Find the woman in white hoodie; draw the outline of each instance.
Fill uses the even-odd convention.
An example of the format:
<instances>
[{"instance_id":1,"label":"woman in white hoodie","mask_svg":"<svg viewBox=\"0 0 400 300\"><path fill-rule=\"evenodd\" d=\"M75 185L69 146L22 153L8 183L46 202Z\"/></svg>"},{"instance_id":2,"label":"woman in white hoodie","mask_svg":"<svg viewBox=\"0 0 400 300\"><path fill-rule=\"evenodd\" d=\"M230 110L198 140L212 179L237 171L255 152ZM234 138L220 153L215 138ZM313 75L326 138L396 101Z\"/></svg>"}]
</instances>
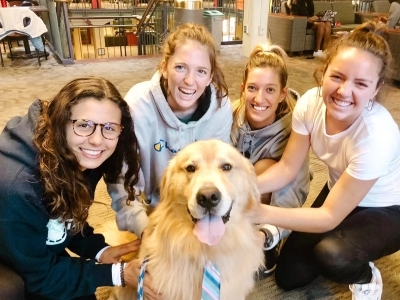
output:
<instances>
[{"instance_id":1,"label":"woman in white hoodie","mask_svg":"<svg viewBox=\"0 0 400 300\"><path fill-rule=\"evenodd\" d=\"M137 190L141 192L142 197L135 199L129 199L122 184L107 186L113 201L112 206L117 212L117 221L119 229L133 232L140 237L148 223L147 209L153 209L159 202L159 183L169 160L186 145L199 140L218 139L230 143L230 134L232 123L232 109L224 76L216 60L216 51L213 37L205 27L201 25L187 23L180 26L168 36L163 45L163 57L158 69L150 81L139 83L132 87L125 97L130 107L132 116L135 120L135 133L138 140L140 157L140 169L139 182L136 186Z\"/></svg>"}]
</instances>

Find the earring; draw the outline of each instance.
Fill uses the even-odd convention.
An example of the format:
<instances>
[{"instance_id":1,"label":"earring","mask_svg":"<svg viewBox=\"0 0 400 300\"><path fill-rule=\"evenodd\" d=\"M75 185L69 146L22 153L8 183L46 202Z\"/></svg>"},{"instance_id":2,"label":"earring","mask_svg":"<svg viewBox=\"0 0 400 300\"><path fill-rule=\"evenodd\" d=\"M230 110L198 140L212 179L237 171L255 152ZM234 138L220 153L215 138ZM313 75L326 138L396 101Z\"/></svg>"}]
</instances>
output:
<instances>
[{"instance_id":1,"label":"earring","mask_svg":"<svg viewBox=\"0 0 400 300\"><path fill-rule=\"evenodd\" d=\"M365 108L369 111L371 111L374 103L374 100L373 99L369 99L369 100Z\"/></svg>"},{"instance_id":2,"label":"earring","mask_svg":"<svg viewBox=\"0 0 400 300\"><path fill-rule=\"evenodd\" d=\"M320 85L318 88L318 94L317 92L319 98L320 97L322 96L322 89Z\"/></svg>"}]
</instances>

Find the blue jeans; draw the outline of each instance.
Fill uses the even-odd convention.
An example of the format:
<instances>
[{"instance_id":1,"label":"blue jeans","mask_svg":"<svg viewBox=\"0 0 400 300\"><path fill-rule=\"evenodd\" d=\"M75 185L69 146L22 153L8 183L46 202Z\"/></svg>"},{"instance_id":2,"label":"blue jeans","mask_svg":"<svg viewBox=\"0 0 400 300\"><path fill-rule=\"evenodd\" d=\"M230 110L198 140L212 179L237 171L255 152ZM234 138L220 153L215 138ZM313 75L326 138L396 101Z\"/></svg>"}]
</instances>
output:
<instances>
[{"instance_id":1,"label":"blue jeans","mask_svg":"<svg viewBox=\"0 0 400 300\"><path fill-rule=\"evenodd\" d=\"M305 286L311 282L319 275L339 283L350 284L358 283L362 284L370 282L372 273L368 263L387 255L394 253L400 249L400 206L396 206L371 208L367 207L357 207L333 230L323 233L312 233L292 232L283 246L279 257L275 274L276 282L281 288L289 290ZM330 191L326 183L311 207L321 207Z\"/></svg>"},{"instance_id":2,"label":"blue jeans","mask_svg":"<svg viewBox=\"0 0 400 300\"><path fill-rule=\"evenodd\" d=\"M43 51L44 49L43 41L42 40L41 36L38 37L29 39L35 48L36 49L39 51Z\"/></svg>"}]
</instances>

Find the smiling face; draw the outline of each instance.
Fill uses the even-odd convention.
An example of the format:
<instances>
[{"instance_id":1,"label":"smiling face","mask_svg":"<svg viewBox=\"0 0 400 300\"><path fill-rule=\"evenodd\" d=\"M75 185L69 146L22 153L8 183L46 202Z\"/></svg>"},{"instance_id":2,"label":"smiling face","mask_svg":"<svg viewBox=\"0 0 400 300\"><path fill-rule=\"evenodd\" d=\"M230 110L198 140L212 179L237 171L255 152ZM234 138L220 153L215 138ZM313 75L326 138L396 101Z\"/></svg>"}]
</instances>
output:
<instances>
[{"instance_id":1,"label":"smiling face","mask_svg":"<svg viewBox=\"0 0 400 300\"><path fill-rule=\"evenodd\" d=\"M82 170L89 169L94 169L98 167L108 158L113 154L118 142L118 138L112 140L106 139L102 136L101 130L101 126L97 126L94 133L88 137L79 136L74 133L72 122L68 122L66 129L66 135L67 143L76 155ZM83 119L92 121L95 123L112 123L121 124L121 111L117 104L108 100L102 100L100 101L93 98L87 98L81 100L78 104L72 107L70 113L70 120Z\"/></svg>"},{"instance_id":2,"label":"smiling face","mask_svg":"<svg viewBox=\"0 0 400 300\"><path fill-rule=\"evenodd\" d=\"M379 78L379 73L381 69L381 63L369 52L355 48L347 48L339 52L331 61L323 77L322 90L322 96L327 110L326 114L327 122L333 124L337 121L349 124L342 129L345 129L350 126L368 104L370 99L374 99L379 90L377 86Z\"/></svg>"},{"instance_id":3,"label":"smiling face","mask_svg":"<svg viewBox=\"0 0 400 300\"><path fill-rule=\"evenodd\" d=\"M177 46L174 55L170 57L167 63L163 63L162 70L162 74L168 83L167 99L169 105L174 113L180 118L188 116L194 112L198 105L198 99L203 93L205 89L212 81L212 71L207 48L199 43L195 41L188 40L183 44Z\"/></svg>"},{"instance_id":4,"label":"smiling face","mask_svg":"<svg viewBox=\"0 0 400 300\"><path fill-rule=\"evenodd\" d=\"M252 129L261 129L273 123L276 117L276 111L280 102L283 101L286 96L287 91L287 87L281 87L279 73L274 69L270 67L266 67L264 68L254 68L249 70L246 83L242 87L242 96L245 102L246 114L248 122Z\"/></svg>"}]
</instances>

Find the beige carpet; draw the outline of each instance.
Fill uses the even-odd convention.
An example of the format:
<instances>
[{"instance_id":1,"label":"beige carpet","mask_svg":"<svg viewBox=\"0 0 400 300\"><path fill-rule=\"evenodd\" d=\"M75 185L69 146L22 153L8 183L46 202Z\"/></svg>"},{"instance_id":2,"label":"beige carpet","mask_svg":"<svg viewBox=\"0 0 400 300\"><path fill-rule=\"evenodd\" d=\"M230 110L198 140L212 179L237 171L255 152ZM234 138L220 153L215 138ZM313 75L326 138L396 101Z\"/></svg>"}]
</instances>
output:
<instances>
[{"instance_id":1,"label":"beige carpet","mask_svg":"<svg viewBox=\"0 0 400 300\"><path fill-rule=\"evenodd\" d=\"M0 69L0 129L10 117L25 114L30 103L36 98L51 99L61 87L74 78L93 75L105 77L115 84L124 96L131 86L138 82L150 79L161 58L157 57L98 62L84 62L66 67L58 64L52 57L47 61L42 60L42 67L38 67L36 59L11 61L3 56L5 60L5 67ZM289 292L285 292L276 286L273 277L257 282L255 289L246 300L283 299L352 299L347 286L338 284L319 278L307 287ZM118 232L115 225L113 212L109 205L109 199L102 183L96 193L96 201L101 202L93 205L90 212L90 223L95 226L97 231L104 233L108 242L114 245L134 238L132 234ZM227 80L230 95L233 100L238 97L242 73L246 58L241 56L241 45L234 46L222 46L219 60ZM384 283L383 300L400 299L400 252L381 259L375 263L381 271ZM288 62L291 86L301 93L316 85L312 75L320 63L316 60L307 60L304 56L291 58ZM324 166L311 155L311 168L314 173L310 194L306 205L310 204L326 181L326 172ZM398 103L400 96L400 90L388 85L383 94L383 103L392 113L398 124L400 124L400 107ZM98 299L106 299L109 290L104 288L97 291Z\"/></svg>"}]
</instances>

